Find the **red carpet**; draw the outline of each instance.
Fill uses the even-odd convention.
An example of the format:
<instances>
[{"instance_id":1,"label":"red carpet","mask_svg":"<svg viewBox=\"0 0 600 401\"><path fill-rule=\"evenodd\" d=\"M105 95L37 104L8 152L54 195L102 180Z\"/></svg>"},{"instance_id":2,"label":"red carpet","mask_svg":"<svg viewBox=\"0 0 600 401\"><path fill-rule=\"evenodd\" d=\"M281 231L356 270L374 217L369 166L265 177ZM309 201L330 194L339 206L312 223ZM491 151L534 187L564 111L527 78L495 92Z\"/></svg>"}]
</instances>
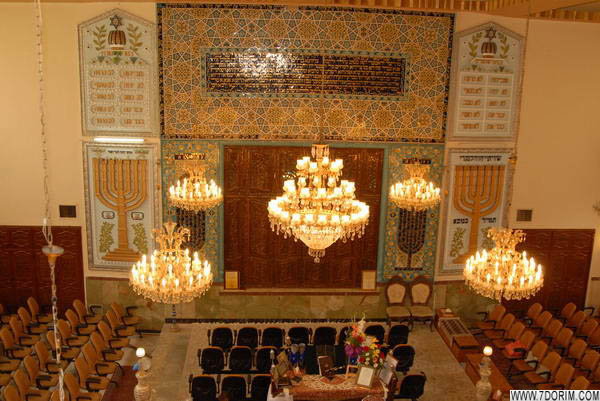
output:
<instances>
[{"instance_id":1,"label":"red carpet","mask_svg":"<svg viewBox=\"0 0 600 401\"><path fill-rule=\"evenodd\" d=\"M122 375L115 375L120 377L112 378L119 383L118 387L112 384L108 391L104 394L103 401L134 401L134 388L137 384L137 380L132 366L123 366L123 370Z\"/></svg>"}]
</instances>

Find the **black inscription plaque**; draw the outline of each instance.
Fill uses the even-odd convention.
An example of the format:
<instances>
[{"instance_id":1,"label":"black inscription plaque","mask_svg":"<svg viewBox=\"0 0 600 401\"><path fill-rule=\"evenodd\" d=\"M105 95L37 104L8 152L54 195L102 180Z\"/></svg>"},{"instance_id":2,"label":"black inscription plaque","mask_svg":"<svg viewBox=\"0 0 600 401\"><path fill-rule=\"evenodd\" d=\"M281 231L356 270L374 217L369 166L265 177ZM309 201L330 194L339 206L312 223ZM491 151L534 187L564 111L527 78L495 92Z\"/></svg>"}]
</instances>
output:
<instances>
[{"instance_id":1,"label":"black inscription plaque","mask_svg":"<svg viewBox=\"0 0 600 401\"><path fill-rule=\"evenodd\" d=\"M318 94L322 92L328 94L398 96L404 92L405 58L387 57L274 53L211 53L206 56L206 84L209 91L216 92L267 93L279 93L300 94L307 93Z\"/></svg>"}]
</instances>

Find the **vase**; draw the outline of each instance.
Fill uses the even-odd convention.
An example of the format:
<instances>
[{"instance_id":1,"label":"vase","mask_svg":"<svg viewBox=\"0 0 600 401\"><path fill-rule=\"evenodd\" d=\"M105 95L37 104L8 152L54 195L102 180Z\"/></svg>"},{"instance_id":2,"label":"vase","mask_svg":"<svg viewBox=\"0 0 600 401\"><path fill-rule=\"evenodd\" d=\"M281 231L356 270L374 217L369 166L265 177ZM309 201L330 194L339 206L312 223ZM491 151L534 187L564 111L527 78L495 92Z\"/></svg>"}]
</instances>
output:
<instances>
[{"instance_id":1,"label":"vase","mask_svg":"<svg viewBox=\"0 0 600 401\"><path fill-rule=\"evenodd\" d=\"M489 381L489 376L491 375L490 360L488 357L483 357L482 362L480 366L480 375L481 379L476 383L476 401L487 401L489 398L492 391L492 387Z\"/></svg>"},{"instance_id":2,"label":"vase","mask_svg":"<svg viewBox=\"0 0 600 401\"><path fill-rule=\"evenodd\" d=\"M141 370L139 370L135 375L139 383L134 387L134 395L135 401L149 401L151 398L151 388L149 384L149 380L151 376L150 372Z\"/></svg>"}]
</instances>

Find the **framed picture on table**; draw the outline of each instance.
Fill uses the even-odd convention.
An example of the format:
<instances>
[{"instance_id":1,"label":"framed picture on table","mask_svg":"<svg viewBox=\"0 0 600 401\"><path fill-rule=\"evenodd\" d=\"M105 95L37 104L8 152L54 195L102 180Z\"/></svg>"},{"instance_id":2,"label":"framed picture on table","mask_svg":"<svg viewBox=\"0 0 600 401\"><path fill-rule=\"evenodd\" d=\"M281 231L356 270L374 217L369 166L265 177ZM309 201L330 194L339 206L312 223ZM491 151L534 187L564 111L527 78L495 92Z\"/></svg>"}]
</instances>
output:
<instances>
[{"instance_id":1,"label":"framed picture on table","mask_svg":"<svg viewBox=\"0 0 600 401\"><path fill-rule=\"evenodd\" d=\"M367 388L371 388L374 380L376 376L376 372L374 368L367 366L360 366L357 373L356 380L356 385L360 387Z\"/></svg>"},{"instance_id":2,"label":"framed picture on table","mask_svg":"<svg viewBox=\"0 0 600 401\"><path fill-rule=\"evenodd\" d=\"M395 371L390 368L384 368L379 371L378 376L386 388L389 388L390 383L395 373L393 372Z\"/></svg>"}]
</instances>

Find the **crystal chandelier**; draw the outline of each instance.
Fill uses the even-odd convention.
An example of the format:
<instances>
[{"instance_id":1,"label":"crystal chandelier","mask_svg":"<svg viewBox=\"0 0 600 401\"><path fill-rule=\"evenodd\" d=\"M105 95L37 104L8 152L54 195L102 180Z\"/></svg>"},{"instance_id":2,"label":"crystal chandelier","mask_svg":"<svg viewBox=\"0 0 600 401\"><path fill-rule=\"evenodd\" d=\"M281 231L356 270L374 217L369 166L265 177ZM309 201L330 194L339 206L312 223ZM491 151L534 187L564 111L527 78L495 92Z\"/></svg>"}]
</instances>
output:
<instances>
[{"instance_id":1,"label":"crystal chandelier","mask_svg":"<svg viewBox=\"0 0 600 401\"><path fill-rule=\"evenodd\" d=\"M169 189L169 199L172 205L178 208L197 212L211 208L221 203L223 199L221 188L211 179L208 184L205 177L205 167L201 160L194 159L178 161L181 169L186 176L182 181L178 180L176 185L171 185Z\"/></svg>"},{"instance_id":2,"label":"crystal chandelier","mask_svg":"<svg viewBox=\"0 0 600 401\"><path fill-rule=\"evenodd\" d=\"M136 293L158 303L174 304L188 302L204 294L212 283L213 277L210 264L206 260L201 261L196 251L192 259L189 255L189 249L181 250L181 244L190 234L189 229L181 227L176 228L175 222L166 222L161 229L155 229L155 240L160 248L151 255L149 264L146 255L142 255L142 259L133 265L130 276L130 284Z\"/></svg>"},{"instance_id":3,"label":"crystal chandelier","mask_svg":"<svg viewBox=\"0 0 600 401\"><path fill-rule=\"evenodd\" d=\"M440 201L440 188L436 188L432 182L427 182L424 178L429 171L430 165L416 163L414 164L406 164L404 167L406 175L410 178L392 185L390 189L389 198L394 204L401 208L413 211L422 211L436 206Z\"/></svg>"},{"instance_id":4,"label":"crystal chandelier","mask_svg":"<svg viewBox=\"0 0 600 401\"><path fill-rule=\"evenodd\" d=\"M343 168L343 159L329 160L329 146L324 144L313 144L311 153L314 160L307 156L297 160L296 169L297 183L292 179L284 181L284 194L270 201L268 205L268 212L272 230L278 234L282 232L285 238L293 236L295 240L300 240L309 248L308 252L318 264L325 253L325 249L341 238L344 241L362 236L369 219L369 206L355 198L355 183L344 179L338 184Z\"/></svg>"},{"instance_id":5,"label":"crystal chandelier","mask_svg":"<svg viewBox=\"0 0 600 401\"><path fill-rule=\"evenodd\" d=\"M503 297L508 300L518 300L531 297L537 293L543 284L542 266L536 263L533 257L528 260L526 252L519 253L515 249L517 244L524 241L525 235L521 230L513 230L506 228L501 229L491 228L488 232L487 236L495 241L495 246L489 251L484 250L480 253L479 251L468 259L464 271L464 277L466 282L473 290L481 295L500 301Z\"/></svg>"}]
</instances>

